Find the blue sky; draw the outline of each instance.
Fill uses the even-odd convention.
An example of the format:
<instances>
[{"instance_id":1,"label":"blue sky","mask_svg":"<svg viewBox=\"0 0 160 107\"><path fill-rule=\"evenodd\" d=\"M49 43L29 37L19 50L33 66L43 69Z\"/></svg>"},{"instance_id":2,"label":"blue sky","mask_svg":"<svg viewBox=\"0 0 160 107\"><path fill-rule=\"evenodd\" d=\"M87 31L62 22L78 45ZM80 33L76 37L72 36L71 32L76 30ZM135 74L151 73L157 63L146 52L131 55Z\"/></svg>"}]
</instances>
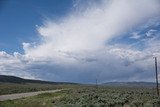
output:
<instances>
[{"instance_id":1,"label":"blue sky","mask_svg":"<svg viewBox=\"0 0 160 107\"><path fill-rule=\"evenodd\" d=\"M115 1L117 0L70 0L5 0L0 2L0 74L17 76L25 78L38 79L53 81L62 81L86 83L94 83L97 78L99 82L116 81L154 81L153 65L153 56L160 58L160 0L130 0L132 1L124 0Z\"/></svg>"},{"instance_id":2,"label":"blue sky","mask_svg":"<svg viewBox=\"0 0 160 107\"><path fill-rule=\"evenodd\" d=\"M62 1L56 0L47 0L47 2L44 0L5 0L0 2L1 6L0 11L0 30L1 36L0 43L0 50L3 50L7 52L12 53L16 51L23 53L23 49L22 48L21 43L25 41L25 42L34 41L36 38L37 40L37 32L35 29L37 24L38 25L42 25L44 19L49 18L55 19L55 20L64 16L72 9L72 4L73 6L72 0L66 0Z\"/></svg>"}]
</instances>

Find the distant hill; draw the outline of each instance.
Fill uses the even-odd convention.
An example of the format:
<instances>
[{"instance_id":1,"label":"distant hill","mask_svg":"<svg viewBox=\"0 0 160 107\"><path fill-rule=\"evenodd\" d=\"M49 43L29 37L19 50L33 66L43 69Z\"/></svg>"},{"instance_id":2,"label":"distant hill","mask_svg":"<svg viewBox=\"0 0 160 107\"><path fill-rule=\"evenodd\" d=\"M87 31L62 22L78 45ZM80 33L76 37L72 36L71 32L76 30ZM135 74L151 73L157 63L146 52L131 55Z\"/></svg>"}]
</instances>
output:
<instances>
[{"instance_id":1,"label":"distant hill","mask_svg":"<svg viewBox=\"0 0 160 107\"><path fill-rule=\"evenodd\" d=\"M56 82L46 81L38 80L26 79L14 76L2 75L0 75L0 83L16 83L20 84L31 83L48 84L78 84L78 83L62 82ZM110 86L120 86L135 87L155 87L156 85L155 83L151 82L109 82L105 83L99 85Z\"/></svg>"},{"instance_id":2,"label":"distant hill","mask_svg":"<svg viewBox=\"0 0 160 107\"><path fill-rule=\"evenodd\" d=\"M134 87L154 87L157 85L155 83L151 82L108 82L101 85L110 86L121 86ZM159 85L160 85L160 84L159 83Z\"/></svg>"},{"instance_id":3,"label":"distant hill","mask_svg":"<svg viewBox=\"0 0 160 107\"><path fill-rule=\"evenodd\" d=\"M24 83L22 84L27 83L33 83L46 84L77 84L77 83L63 82L56 82L46 81L38 80L24 79L19 77L13 76L4 75L0 75L0 82L7 83L17 83L21 84Z\"/></svg>"}]
</instances>

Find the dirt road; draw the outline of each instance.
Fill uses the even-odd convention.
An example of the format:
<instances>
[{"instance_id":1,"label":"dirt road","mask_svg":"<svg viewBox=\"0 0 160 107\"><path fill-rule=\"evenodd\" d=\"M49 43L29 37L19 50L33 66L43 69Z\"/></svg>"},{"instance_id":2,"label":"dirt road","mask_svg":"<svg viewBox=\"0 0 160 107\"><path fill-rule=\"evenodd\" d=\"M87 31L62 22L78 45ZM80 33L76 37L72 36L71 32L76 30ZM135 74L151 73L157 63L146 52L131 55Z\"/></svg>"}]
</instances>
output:
<instances>
[{"instance_id":1,"label":"dirt road","mask_svg":"<svg viewBox=\"0 0 160 107\"><path fill-rule=\"evenodd\" d=\"M14 94L4 95L0 95L0 101L10 100L22 98L27 97L33 96L44 93L49 93L61 91L60 89L58 90L52 90L44 91L32 92L24 93Z\"/></svg>"}]
</instances>

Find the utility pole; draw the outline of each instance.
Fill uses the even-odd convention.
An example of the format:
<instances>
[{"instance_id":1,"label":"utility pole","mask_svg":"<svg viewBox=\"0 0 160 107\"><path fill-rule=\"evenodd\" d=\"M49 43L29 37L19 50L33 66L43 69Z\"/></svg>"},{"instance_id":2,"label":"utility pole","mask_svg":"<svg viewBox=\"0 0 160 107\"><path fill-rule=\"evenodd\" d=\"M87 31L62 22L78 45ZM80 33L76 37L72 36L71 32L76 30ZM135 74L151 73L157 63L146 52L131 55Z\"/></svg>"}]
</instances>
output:
<instances>
[{"instance_id":1,"label":"utility pole","mask_svg":"<svg viewBox=\"0 0 160 107\"><path fill-rule=\"evenodd\" d=\"M157 91L157 94L159 98L159 90L158 77L157 64L157 57L154 57L155 61L155 66L156 78Z\"/></svg>"},{"instance_id":2,"label":"utility pole","mask_svg":"<svg viewBox=\"0 0 160 107\"><path fill-rule=\"evenodd\" d=\"M98 88L98 80L96 78L96 88Z\"/></svg>"}]
</instances>

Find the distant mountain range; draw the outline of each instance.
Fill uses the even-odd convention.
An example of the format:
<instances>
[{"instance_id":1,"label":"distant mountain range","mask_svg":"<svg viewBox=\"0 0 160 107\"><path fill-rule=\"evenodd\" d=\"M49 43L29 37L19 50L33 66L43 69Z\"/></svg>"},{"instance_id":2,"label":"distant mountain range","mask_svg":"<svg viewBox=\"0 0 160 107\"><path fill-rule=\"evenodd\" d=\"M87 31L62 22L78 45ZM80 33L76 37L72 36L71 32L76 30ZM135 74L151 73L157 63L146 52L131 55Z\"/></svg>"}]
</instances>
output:
<instances>
[{"instance_id":1,"label":"distant mountain range","mask_svg":"<svg viewBox=\"0 0 160 107\"><path fill-rule=\"evenodd\" d=\"M110 86L121 86L134 87L155 87L156 85L156 83L152 82L108 82L101 85ZM159 85L160 85L160 84L159 83Z\"/></svg>"},{"instance_id":2,"label":"distant mountain range","mask_svg":"<svg viewBox=\"0 0 160 107\"><path fill-rule=\"evenodd\" d=\"M20 83L18 84L32 83L47 84L77 84L79 83L64 82L56 82L46 81L38 80L24 79L19 77L13 76L4 75L0 75L0 83ZM98 85L109 86L119 86L134 87L155 87L156 85L155 83L151 82L109 82L101 84Z\"/></svg>"},{"instance_id":3,"label":"distant mountain range","mask_svg":"<svg viewBox=\"0 0 160 107\"><path fill-rule=\"evenodd\" d=\"M77 84L77 83L63 82L57 82L45 81L39 80L25 79L19 77L13 76L4 75L0 75L0 82L3 83L1 82L6 83L17 83L21 84L28 83L33 83L46 84Z\"/></svg>"}]
</instances>

